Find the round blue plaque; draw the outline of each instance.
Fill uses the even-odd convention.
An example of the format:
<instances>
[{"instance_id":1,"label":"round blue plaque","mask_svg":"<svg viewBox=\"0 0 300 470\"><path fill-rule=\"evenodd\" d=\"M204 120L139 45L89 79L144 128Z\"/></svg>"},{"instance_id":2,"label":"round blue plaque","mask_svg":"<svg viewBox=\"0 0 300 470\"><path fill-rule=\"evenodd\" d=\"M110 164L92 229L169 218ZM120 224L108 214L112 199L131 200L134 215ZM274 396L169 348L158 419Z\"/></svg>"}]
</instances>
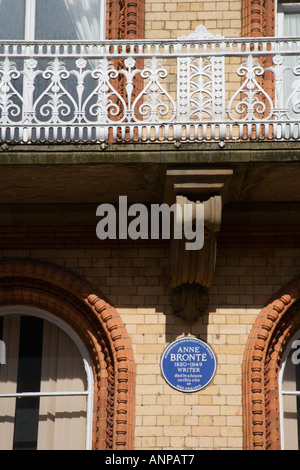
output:
<instances>
[{"instance_id":1,"label":"round blue plaque","mask_svg":"<svg viewBox=\"0 0 300 470\"><path fill-rule=\"evenodd\" d=\"M213 350L204 342L196 338L189 337L187 338L181 338L171 343L165 350L162 356L161 363L162 374L167 382L175 389L185 392L195 392L207 386L214 376L216 368L216 359Z\"/></svg>"}]
</instances>

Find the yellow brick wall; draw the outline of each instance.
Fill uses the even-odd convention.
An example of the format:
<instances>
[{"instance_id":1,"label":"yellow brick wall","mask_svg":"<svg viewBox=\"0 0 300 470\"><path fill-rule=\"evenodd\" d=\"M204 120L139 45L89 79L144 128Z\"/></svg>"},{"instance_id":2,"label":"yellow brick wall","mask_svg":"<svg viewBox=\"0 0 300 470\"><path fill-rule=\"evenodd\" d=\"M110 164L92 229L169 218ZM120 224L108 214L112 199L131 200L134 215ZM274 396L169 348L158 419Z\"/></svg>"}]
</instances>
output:
<instances>
[{"instance_id":1,"label":"yellow brick wall","mask_svg":"<svg viewBox=\"0 0 300 470\"><path fill-rule=\"evenodd\" d=\"M190 34L199 24L203 24L211 33L227 37L241 37L241 1L205 0L201 1L179 0L146 0L145 9L145 35L146 39L175 39L184 35Z\"/></svg>"},{"instance_id":2,"label":"yellow brick wall","mask_svg":"<svg viewBox=\"0 0 300 470\"><path fill-rule=\"evenodd\" d=\"M212 0L195 1L185 0L145 0L145 39L175 39L191 34L200 25L204 25L209 33L227 38L241 37L241 0L234 1ZM225 60L225 86L226 90L225 95L226 107L230 99L239 88L241 83L241 78L237 75L237 71L241 63L240 57L227 57ZM160 80L161 85L175 103L178 103L177 86L177 75L176 60L166 58L161 60L162 65L168 75ZM168 96L162 95L161 99L166 105L169 111L164 119L172 119L173 106ZM208 118L204 112L204 120Z\"/></svg>"},{"instance_id":3,"label":"yellow brick wall","mask_svg":"<svg viewBox=\"0 0 300 470\"><path fill-rule=\"evenodd\" d=\"M213 286L210 290L209 313L193 324L189 324L173 315L170 303L169 270L169 251L165 249L122 249L41 250L5 251L5 256L29 257L57 263L84 277L100 288L117 309L128 331L135 355L136 373L135 449L242 449L242 365L245 346L253 324L262 307L274 292L299 272L300 260L300 250L271 248L261 250L248 248L243 250L233 249L219 250ZM160 363L162 353L169 343L184 335L195 336L207 342L215 352L217 360L217 372L212 382L204 389L194 393L185 393L175 390L167 384L161 374Z\"/></svg>"}]
</instances>

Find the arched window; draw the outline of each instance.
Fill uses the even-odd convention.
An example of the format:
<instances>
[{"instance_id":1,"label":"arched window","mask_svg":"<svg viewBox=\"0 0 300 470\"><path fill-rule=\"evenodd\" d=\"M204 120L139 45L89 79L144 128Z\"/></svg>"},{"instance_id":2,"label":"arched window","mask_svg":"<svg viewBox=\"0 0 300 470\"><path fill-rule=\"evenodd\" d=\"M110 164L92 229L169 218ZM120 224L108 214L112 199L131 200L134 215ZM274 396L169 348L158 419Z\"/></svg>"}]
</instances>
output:
<instances>
[{"instance_id":1,"label":"arched window","mask_svg":"<svg viewBox=\"0 0 300 470\"><path fill-rule=\"evenodd\" d=\"M250 450L279 450L283 448L299 448L298 437L299 433L298 426L299 419L298 414L300 385L299 381L300 339L300 277L298 276L289 281L265 303L253 326L246 345L243 364L243 408L244 448Z\"/></svg>"},{"instance_id":2,"label":"arched window","mask_svg":"<svg viewBox=\"0 0 300 470\"><path fill-rule=\"evenodd\" d=\"M86 423L86 443L92 442L92 450L128 450L133 448L134 433L135 387L135 362L131 342L126 329L116 309L105 299L100 291L86 280L55 264L25 259L1 259L0 264L0 316L4 317L13 310L18 315L24 315L25 311L31 316L40 316L41 312L45 315L44 319L53 323L69 335L79 350L86 374L82 373L80 381L88 386L74 387L73 391L84 395L87 400ZM0 336L0 367L8 365L8 350L4 355L5 343ZM70 372L72 368L68 367L63 370ZM0 424L4 419L0 412ZM90 422L92 412L93 416L92 427ZM53 413L46 416L51 417L53 423ZM0 397L0 401L9 397Z\"/></svg>"},{"instance_id":3,"label":"arched window","mask_svg":"<svg viewBox=\"0 0 300 470\"><path fill-rule=\"evenodd\" d=\"M22 306L9 306L0 308L0 336L2 347L2 353L0 369L0 449L5 450L24 449L37 450L73 450L90 449L92 445L93 372L91 362L86 348L74 330L63 321L43 310Z\"/></svg>"},{"instance_id":4,"label":"arched window","mask_svg":"<svg viewBox=\"0 0 300 470\"><path fill-rule=\"evenodd\" d=\"M298 331L289 343L284 354L281 364L279 375L279 390L280 412L280 424L281 446L282 450L300 450L300 331Z\"/></svg>"}]
</instances>

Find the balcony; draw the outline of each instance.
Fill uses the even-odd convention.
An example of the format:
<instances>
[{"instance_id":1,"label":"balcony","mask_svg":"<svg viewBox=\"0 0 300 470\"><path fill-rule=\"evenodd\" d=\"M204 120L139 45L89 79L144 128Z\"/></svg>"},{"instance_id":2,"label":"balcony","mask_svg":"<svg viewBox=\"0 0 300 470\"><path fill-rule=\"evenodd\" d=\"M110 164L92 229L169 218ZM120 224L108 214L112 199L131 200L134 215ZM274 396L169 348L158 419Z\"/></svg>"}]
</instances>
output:
<instances>
[{"instance_id":1,"label":"balcony","mask_svg":"<svg viewBox=\"0 0 300 470\"><path fill-rule=\"evenodd\" d=\"M291 141L300 139L300 38L245 38L229 39L212 36L203 26L199 26L189 37L172 40L139 40L92 42L42 42L8 41L0 45L0 143L99 143L105 147L107 142L217 142L222 146L225 142L246 141Z\"/></svg>"}]
</instances>

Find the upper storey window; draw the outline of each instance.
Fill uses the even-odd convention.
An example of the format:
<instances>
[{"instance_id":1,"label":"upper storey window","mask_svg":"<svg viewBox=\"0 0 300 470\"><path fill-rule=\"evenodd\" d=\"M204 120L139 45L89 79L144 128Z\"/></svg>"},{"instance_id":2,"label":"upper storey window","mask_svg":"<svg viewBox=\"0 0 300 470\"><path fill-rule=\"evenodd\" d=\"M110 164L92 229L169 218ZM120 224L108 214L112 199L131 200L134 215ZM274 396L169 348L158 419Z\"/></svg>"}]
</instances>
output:
<instances>
[{"instance_id":1,"label":"upper storey window","mask_svg":"<svg viewBox=\"0 0 300 470\"><path fill-rule=\"evenodd\" d=\"M277 35L281 37L286 36L299 36L300 20L300 2L292 2L278 1L277 10Z\"/></svg>"},{"instance_id":2,"label":"upper storey window","mask_svg":"<svg viewBox=\"0 0 300 470\"><path fill-rule=\"evenodd\" d=\"M299 94L300 90L299 73L299 55L292 55L285 57L285 85L283 93L283 97L289 108L290 115L294 118L299 119ZM277 7L276 28L277 36L282 37L298 37L300 28L300 4L298 1L292 2L280 1L278 0Z\"/></svg>"},{"instance_id":3,"label":"upper storey window","mask_svg":"<svg viewBox=\"0 0 300 470\"><path fill-rule=\"evenodd\" d=\"M106 11L106 0L101 0L0 0L0 40L20 40L24 39L29 41L34 40L100 40L105 39Z\"/></svg>"}]
</instances>

